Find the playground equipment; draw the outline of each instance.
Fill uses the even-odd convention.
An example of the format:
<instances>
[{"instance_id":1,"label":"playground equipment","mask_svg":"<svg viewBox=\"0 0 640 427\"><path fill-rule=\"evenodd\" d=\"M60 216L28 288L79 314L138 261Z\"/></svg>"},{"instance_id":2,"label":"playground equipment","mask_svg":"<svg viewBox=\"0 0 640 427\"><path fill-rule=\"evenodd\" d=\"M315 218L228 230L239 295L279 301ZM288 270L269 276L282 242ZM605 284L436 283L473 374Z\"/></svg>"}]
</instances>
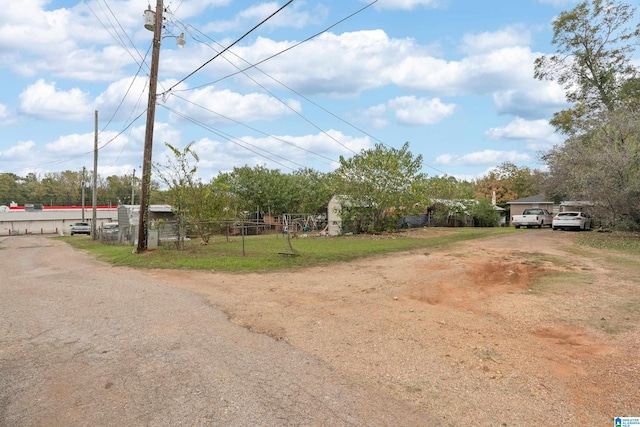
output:
<instances>
[{"instance_id":1,"label":"playground equipment","mask_svg":"<svg viewBox=\"0 0 640 427\"><path fill-rule=\"evenodd\" d=\"M326 218L321 215L314 215L306 213L298 213L294 214L290 213L286 213L282 215L282 229L283 233L291 233L295 237L297 237L298 233L308 233L317 232L326 226Z\"/></svg>"}]
</instances>

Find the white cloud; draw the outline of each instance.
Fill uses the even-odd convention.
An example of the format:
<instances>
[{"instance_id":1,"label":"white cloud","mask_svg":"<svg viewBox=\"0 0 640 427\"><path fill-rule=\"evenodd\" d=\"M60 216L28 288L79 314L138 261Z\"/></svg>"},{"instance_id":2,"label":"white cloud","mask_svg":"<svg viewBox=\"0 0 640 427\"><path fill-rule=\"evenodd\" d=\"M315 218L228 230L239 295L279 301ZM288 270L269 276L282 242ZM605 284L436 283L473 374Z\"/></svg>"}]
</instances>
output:
<instances>
[{"instance_id":1,"label":"white cloud","mask_svg":"<svg viewBox=\"0 0 640 427\"><path fill-rule=\"evenodd\" d=\"M502 29L497 31L472 34L467 34L464 36L462 50L473 55L495 51L505 47L521 46L529 46L531 42L531 34L524 26L514 25Z\"/></svg>"},{"instance_id":2,"label":"white cloud","mask_svg":"<svg viewBox=\"0 0 640 427\"><path fill-rule=\"evenodd\" d=\"M391 82L390 77L403 57L411 52L418 54L425 50L408 39L390 39L384 31L380 30L350 32L338 35L327 32L312 40L260 65L260 69L291 87L306 94L324 93L339 97L346 97L356 95L362 91L383 87ZM233 50L239 55L251 63L256 63L293 45L293 42L278 42L259 37L253 45ZM262 77L260 81L273 87L273 81Z\"/></svg>"},{"instance_id":3,"label":"white cloud","mask_svg":"<svg viewBox=\"0 0 640 427\"><path fill-rule=\"evenodd\" d=\"M328 9L322 5L317 5L312 9L305 10L306 5L304 1L299 3L295 3L285 8L262 25L262 28L270 28L272 29L285 27L294 28L303 28L312 24L322 23L328 14ZM281 4L274 2L259 3L241 11L230 20L213 22L204 27L204 32L212 32L225 33L233 30L244 29L257 24L272 14L281 7Z\"/></svg>"},{"instance_id":4,"label":"white cloud","mask_svg":"<svg viewBox=\"0 0 640 427\"><path fill-rule=\"evenodd\" d=\"M451 95L456 95L473 93L478 94L486 94L509 87L525 87L531 82L533 70L533 61L536 59L528 47L505 47L490 52L464 58L460 61L448 61L427 56L408 55L396 66L385 69L383 75L400 87L417 90L426 90L436 93Z\"/></svg>"},{"instance_id":5,"label":"white cloud","mask_svg":"<svg viewBox=\"0 0 640 427\"><path fill-rule=\"evenodd\" d=\"M20 103L20 110L24 113L40 118L51 120L78 121L85 120L93 115L93 110L88 99L88 94L76 88L71 89L67 91L57 91L55 83L46 83L42 78L35 83L29 86L19 95Z\"/></svg>"},{"instance_id":6,"label":"white cloud","mask_svg":"<svg viewBox=\"0 0 640 427\"><path fill-rule=\"evenodd\" d=\"M55 47L58 51L73 48L74 44L69 35L68 30L72 14L69 9L62 8L49 11L43 10L44 2L37 0L25 0L18 2L2 2L3 18L0 24L0 50L14 50L29 53L47 54Z\"/></svg>"},{"instance_id":7,"label":"white cloud","mask_svg":"<svg viewBox=\"0 0 640 427\"><path fill-rule=\"evenodd\" d=\"M484 150L478 152L470 153L463 155L453 155L451 154L441 155L436 158L436 163L445 166L472 166L496 164L502 163L506 161L513 162L524 162L532 160L528 154L515 151Z\"/></svg>"},{"instance_id":8,"label":"white cloud","mask_svg":"<svg viewBox=\"0 0 640 427\"><path fill-rule=\"evenodd\" d=\"M545 120L528 121L521 118L517 118L503 127L490 128L486 133L488 137L494 140L505 139L539 139L548 138L553 132L553 127Z\"/></svg>"},{"instance_id":9,"label":"white cloud","mask_svg":"<svg viewBox=\"0 0 640 427\"><path fill-rule=\"evenodd\" d=\"M411 10L421 6L435 8L440 6L444 2L441 0L379 0L375 5L376 8L381 9L390 9L407 10ZM360 0L366 3L371 2L368 0Z\"/></svg>"},{"instance_id":10,"label":"white cloud","mask_svg":"<svg viewBox=\"0 0 640 427\"><path fill-rule=\"evenodd\" d=\"M133 60L122 47L108 46L99 51L94 47L114 42L113 37L90 11L89 6L99 15L104 25L113 22L113 16L98 5L90 2L81 3L71 8L59 8L52 10L45 10L45 2L40 0L27 0L18 2L3 2L3 18L0 24L0 51L9 61L3 61L5 66L22 76L36 76L48 71L58 76L84 80L112 80L122 66L129 65ZM140 27L141 7L133 2L115 2L108 6L118 18L118 24L123 26L125 32L133 33ZM133 53L134 49L122 34L123 29L116 30L111 27L111 32L118 32L128 50ZM143 55L137 55L139 61Z\"/></svg>"},{"instance_id":11,"label":"white cloud","mask_svg":"<svg viewBox=\"0 0 640 427\"><path fill-rule=\"evenodd\" d=\"M395 115L399 124L414 126L422 126L436 123L453 114L455 108L455 104L444 104L437 98L432 99L422 98L417 98L413 96L399 97L389 101L388 105L390 109L395 111Z\"/></svg>"},{"instance_id":12,"label":"white cloud","mask_svg":"<svg viewBox=\"0 0 640 427\"><path fill-rule=\"evenodd\" d=\"M582 0L538 0L539 3L543 4L547 4L559 8L570 7L580 2Z\"/></svg>"},{"instance_id":13,"label":"white cloud","mask_svg":"<svg viewBox=\"0 0 640 427\"><path fill-rule=\"evenodd\" d=\"M364 110L360 110L353 112L347 114L347 117L351 120L361 123L365 123L373 129L381 129L389 125L390 121L387 117L387 104L379 104Z\"/></svg>"},{"instance_id":14,"label":"white cloud","mask_svg":"<svg viewBox=\"0 0 640 427\"><path fill-rule=\"evenodd\" d=\"M86 133L84 134L73 134L61 136L56 140L45 145L45 151L52 153L64 153L69 155L91 153L94 151L94 133Z\"/></svg>"},{"instance_id":15,"label":"white cloud","mask_svg":"<svg viewBox=\"0 0 640 427\"><path fill-rule=\"evenodd\" d=\"M173 3L169 5L169 11L181 20L188 18L200 16L209 11L207 9L225 6L227 6L233 2L230 0L191 0L187 2L180 2L173 4ZM136 1L130 2L135 4L139 9L140 3ZM156 2L152 2L152 8L154 8Z\"/></svg>"},{"instance_id":16,"label":"white cloud","mask_svg":"<svg viewBox=\"0 0 640 427\"><path fill-rule=\"evenodd\" d=\"M352 113L349 116L355 120L367 123L375 128L381 128L386 126L390 123L388 116L393 115L398 124L406 126L423 126L437 123L452 115L455 109L455 104L444 104L439 98L418 98L414 96L404 96L392 99L385 103L374 106L364 111Z\"/></svg>"},{"instance_id":17,"label":"white cloud","mask_svg":"<svg viewBox=\"0 0 640 427\"><path fill-rule=\"evenodd\" d=\"M6 105L2 104L0 104L0 126L9 126L15 123L16 119Z\"/></svg>"},{"instance_id":18,"label":"white cloud","mask_svg":"<svg viewBox=\"0 0 640 427\"><path fill-rule=\"evenodd\" d=\"M5 160L21 160L32 155L33 154L32 150L36 147L36 143L32 141L19 141L17 144L5 150L0 150L0 159Z\"/></svg>"},{"instance_id":19,"label":"white cloud","mask_svg":"<svg viewBox=\"0 0 640 427\"><path fill-rule=\"evenodd\" d=\"M546 118L564 106L564 94L557 84L533 80L533 62L539 54L531 51L533 25L541 25L539 18L517 18L528 26L516 26L504 21L495 28L495 22L463 22L468 16L434 36L420 28L407 29L403 37L397 22L408 14L391 12L395 9L433 16L429 9L442 8L443 18L450 0L380 0L368 11L374 19L363 27L360 19L340 25L341 34L326 33L257 66L306 96L321 95L335 98L327 102L322 96L314 96L312 101L344 110L361 108L356 119L367 120L363 129L377 129L387 126L424 126L450 119L454 113L487 104L485 95L492 96L496 112L521 119L489 130L485 136L505 142L506 150L541 149L559 139L548 126L546 131L536 128L535 120ZM45 156L90 153L93 147L93 111L98 108L102 125L111 118L129 88L132 77L151 43L151 33L142 28L142 12L148 4L126 0L105 4L91 0L61 4L47 0L26 0L3 4L3 18L0 24L0 60L10 83L0 105L0 124L7 130L5 155L18 147L16 140L50 141L49 146L20 146ZM277 83L253 69L246 72L274 93L266 94L242 74L224 78L238 71L219 57L175 90L173 93L240 122L256 120L268 121L268 133L305 135L305 124L277 119L292 117L304 107ZM165 29L172 34L184 30L187 35L187 48L179 50L169 38L162 45L159 93L216 55L204 35L195 33L195 27L202 29L216 19L233 31L245 30L282 4L275 1L238 3L227 0L193 0L168 5L177 20L167 19ZM296 1L267 23L232 50L254 64L282 51L329 23L329 11L339 14L352 9L339 3ZM171 95L165 100L159 99L154 150L162 151L164 140L179 145L195 140L205 145L205 131L167 113L163 105L201 121L220 123L215 115ZM100 171L131 166L139 168L145 126L131 127L101 150ZM144 67L108 128L117 133L147 107L148 66ZM215 152L202 163L216 162L216 170L239 164L273 162L221 138ZM331 157L352 152L324 134L286 137ZM319 160L272 138L246 139L302 164L312 165ZM336 139L354 150L370 146L367 138L359 139L336 133ZM491 111L481 117L488 122L482 130L502 122ZM472 155L451 156L450 161L477 161ZM227 33L228 40L217 40L223 45L230 45L238 33ZM106 131L100 135L102 144L116 135ZM228 52L223 55L243 67L247 66ZM332 118L319 120L323 127L332 127ZM577 2L544 0L559 6ZM122 29L106 20L117 16ZM420 128L395 130L419 134ZM32 129L12 124L34 123ZM33 84L25 89L24 76L30 76L28 82ZM189 22L194 26L180 29L180 24ZM477 33L460 34L472 27ZM200 89L183 92L187 85ZM551 7L536 7L548 14ZM215 80L215 87L200 86ZM58 136L82 131L88 134ZM83 124L60 122L86 120ZM284 106L274 96L286 99ZM56 123L33 120L45 118ZM135 42L138 52L128 45Z\"/></svg>"},{"instance_id":20,"label":"white cloud","mask_svg":"<svg viewBox=\"0 0 640 427\"><path fill-rule=\"evenodd\" d=\"M115 119L120 120L135 117L136 113L131 111L146 108L148 97L148 81L144 78L140 78L126 77L113 82L96 98L95 105L102 117L111 117L116 114Z\"/></svg>"},{"instance_id":21,"label":"white cloud","mask_svg":"<svg viewBox=\"0 0 640 427\"><path fill-rule=\"evenodd\" d=\"M239 165L265 165L270 168L281 169L297 169L308 164L310 156L330 169L337 167L337 160L336 153L349 156L364 149L371 149L371 143L368 137L359 138L346 135L339 131L330 130L324 133L300 136L282 135L271 137L258 138L245 136L238 138L233 141L222 141L205 138L196 142L191 148L200 156L199 166L206 170L226 172ZM325 156L319 159L317 155Z\"/></svg>"},{"instance_id":22,"label":"white cloud","mask_svg":"<svg viewBox=\"0 0 640 427\"><path fill-rule=\"evenodd\" d=\"M300 102L296 100L285 100L284 103L273 97L259 93L242 94L228 90L217 90L211 86L206 88L192 91L186 96L188 103L180 102L181 106L177 107L180 112L207 123L219 123L232 124L228 118L238 122L246 122L264 120L274 120L283 116L291 115L302 110Z\"/></svg>"},{"instance_id":23,"label":"white cloud","mask_svg":"<svg viewBox=\"0 0 640 427\"><path fill-rule=\"evenodd\" d=\"M534 82L525 88L500 91L493 94L493 99L499 114L509 114L522 117L528 119L538 119L544 117L549 117L555 112L565 108L567 104L564 91L561 86L554 82L548 81Z\"/></svg>"},{"instance_id":24,"label":"white cloud","mask_svg":"<svg viewBox=\"0 0 640 427\"><path fill-rule=\"evenodd\" d=\"M527 149L532 150L544 151L549 149L562 141L561 137L555 133L555 129L545 120L539 120L529 121L521 118L517 118L503 127L490 128L486 133L487 137L494 140L501 140L522 141Z\"/></svg>"}]
</instances>

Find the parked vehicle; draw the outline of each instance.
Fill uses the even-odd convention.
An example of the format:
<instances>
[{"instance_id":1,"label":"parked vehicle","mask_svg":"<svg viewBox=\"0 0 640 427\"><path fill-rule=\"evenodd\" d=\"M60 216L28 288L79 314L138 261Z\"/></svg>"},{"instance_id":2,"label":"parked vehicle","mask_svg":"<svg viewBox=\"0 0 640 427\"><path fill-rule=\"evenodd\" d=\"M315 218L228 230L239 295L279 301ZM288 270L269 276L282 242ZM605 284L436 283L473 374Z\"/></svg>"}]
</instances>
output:
<instances>
[{"instance_id":1,"label":"parked vehicle","mask_svg":"<svg viewBox=\"0 0 640 427\"><path fill-rule=\"evenodd\" d=\"M102 229L102 235L104 240L114 241L119 239L119 226L117 222L113 223L105 223Z\"/></svg>"},{"instance_id":2,"label":"parked vehicle","mask_svg":"<svg viewBox=\"0 0 640 427\"><path fill-rule=\"evenodd\" d=\"M525 209L521 215L513 215L511 218L511 222L517 230L518 229L523 226L529 228L534 227L541 228L546 225L552 227L553 215L545 209L537 208L532 208L530 209Z\"/></svg>"},{"instance_id":3,"label":"parked vehicle","mask_svg":"<svg viewBox=\"0 0 640 427\"><path fill-rule=\"evenodd\" d=\"M88 222L78 222L71 225L71 229L70 233L72 237L73 235L78 234L85 234L90 235L91 233L91 228Z\"/></svg>"},{"instance_id":4,"label":"parked vehicle","mask_svg":"<svg viewBox=\"0 0 640 427\"><path fill-rule=\"evenodd\" d=\"M552 230L562 229L563 230L573 229L578 230L590 230L592 226L592 220L589 214L582 212L560 212L553 218L552 225Z\"/></svg>"}]
</instances>

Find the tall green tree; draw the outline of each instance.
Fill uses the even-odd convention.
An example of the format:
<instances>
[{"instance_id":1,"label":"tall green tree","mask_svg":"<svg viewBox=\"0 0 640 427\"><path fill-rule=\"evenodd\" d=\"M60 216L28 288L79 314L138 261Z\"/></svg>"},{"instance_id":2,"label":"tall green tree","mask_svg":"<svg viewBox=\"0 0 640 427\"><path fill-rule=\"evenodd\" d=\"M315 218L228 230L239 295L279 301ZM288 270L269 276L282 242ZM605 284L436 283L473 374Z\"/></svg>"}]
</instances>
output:
<instances>
[{"instance_id":1,"label":"tall green tree","mask_svg":"<svg viewBox=\"0 0 640 427\"><path fill-rule=\"evenodd\" d=\"M555 114L552 123L557 130L567 135L566 141L543 156L549 168L549 178L546 182L546 195L555 200L577 200L593 202L591 209L603 220L619 228L640 229L637 201L640 195L638 187L639 133L640 82L637 69L632 60L640 35L640 24L634 24L635 7L618 0L588 0L579 4L572 10L561 13L553 23L554 29L553 42L558 49L554 56L537 58L535 77L556 80L565 87L567 100L572 103L571 108Z\"/></svg>"},{"instance_id":2,"label":"tall green tree","mask_svg":"<svg viewBox=\"0 0 640 427\"><path fill-rule=\"evenodd\" d=\"M106 178L107 189L106 193L110 199L121 204L134 204L131 199L132 188L135 196L137 186L132 181L134 177L125 175L125 176L112 175Z\"/></svg>"},{"instance_id":3,"label":"tall green tree","mask_svg":"<svg viewBox=\"0 0 640 427\"><path fill-rule=\"evenodd\" d=\"M240 168L236 167L225 179L229 186L229 191L235 194L239 210L251 213L256 212L269 212L275 215L297 212L299 195L294 180L291 175L283 174L279 169L271 170L263 166L252 167L245 166Z\"/></svg>"},{"instance_id":4,"label":"tall green tree","mask_svg":"<svg viewBox=\"0 0 640 427\"><path fill-rule=\"evenodd\" d=\"M51 205L58 205L61 203L61 199L60 195L62 194L59 183L48 174L45 174L41 181L41 185L44 199L46 204Z\"/></svg>"},{"instance_id":5,"label":"tall green tree","mask_svg":"<svg viewBox=\"0 0 640 427\"><path fill-rule=\"evenodd\" d=\"M331 176L309 168L306 168L297 170L292 173L293 183L295 187L297 195L297 207L291 213L304 213L315 214L325 211L328 203L334 193Z\"/></svg>"},{"instance_id":6,"label":"tall green tree","mask_svg":"<svg viewBox=\"0 0 640 427\"><path fill-rule=\"evenodd\" d=\"M640 112L617 111L605 115L600 126L588 133L570 137L563 146L556 147L543 157L549 166L550 177L547 183L547 194L551 194L557 199L588 201L593 203L590 209L608 225L621 229L640 230Z\"/></svg>"},{"instance_id":7,"label":"tall green tree","mask_svg":"<svg viewBox=\"0 0 640 427\"><path fill-rule=\"evenodd\" d=\"M167 162L163 165L158 164L154 165L160 179L168 188L166 194L176 221L176 246L178 250L183 250L188 226L190 222L189 213L193 200L194 189L197 183L195 175L197 171L197 166L192 163L197 163L199 159L198 155L191 149L192 143L188 144L183 150L180 150L169 143L165 142L165 146L170 150L173 156L167 158Z\"/></svg>"},{"instance_id":8,"label":"tall green tree","mask_svg":"<svg viewBox=\"0 0 640 427\"><path fill-rule=\"evenodd\" d=\"M409 149L409 144L407 141L399 150L379 144L350 158L340 157L340 165L334 173L337 181L337 192L343 198L342 221L346 226L350 225L357 231L375 232L383 230L388 227L395 227L397 217L411 213L416 203L424 202L424 184L426 177L422 172L422 155L414 156Z\"/></svg>"},{"instance_id":9,"label":"tall green tree","mask_svg":"<svg viewBox=\"0 0 640 427\"><path fill-rule=\"evenodd\" d=\"M22 178L12 173L0 173L0 204L8 206L11 202L15 202L21 205L25 203L26 200L22 183Z\"/></svg>"},{"instance_id":10,"label":"tall green tree","mask_svg":"<svg viewBox=\"0 0 640 427\"><path fill-rule=\"evenodd\" d=\"M491 201L487 198L483 198L468 204L468 212L474 220L474 225L478 227L497 227L500 222L500 214L495 210Z\"/></svg>"},{"instance_id":11,"label":"tall green tree","mask_svg":"<svg viewBox=\"0 0 640 427\"><path fill-rule=\"evenodd\" d=\"M213 180L209 185L197 180L190 189L190 206L188 214L190 224L199 237L207 244L211 236L226 229L225 221L230 221L237 218L236 206L234 197L224 180Z\"/></svg>"},{"instance_id":12,"label":"tall green tree","mask_svg":"<svg viewBox=\"0 0 640 427\"><path fill-rule=\"evenodd\" d=\"M557 49L556 53L550 56L542 56L535 60L535 77L539 79L547 79L556 81L564 87L567 100L572 104L571 108L555 114L552 123L559 131L569 134L579 132L592 123L589 119L603 111L614 112L621 99L621 89L625 81L635 76L637 72L631 61L635 47L640 36L640 25L632 26L635 9L626 3L614 0L588 0L580 3L571 10L562 12L553 22L553 36L552 43Z\"/></svg>"},{"instance_id":13,"label":"tall green tree","mask_svg":"<svg viewBox=\"0 0 640 427\"><path fill-rule=\"evenodd\" d=\"M460 180L452 176L444 175L446 176L432 177L428 179L424 193L429 199L432 202L436 200L449 200L451 201L473 199L474 197L474 188L473 184L463 180Z\"/></svg>"}]
</instances>

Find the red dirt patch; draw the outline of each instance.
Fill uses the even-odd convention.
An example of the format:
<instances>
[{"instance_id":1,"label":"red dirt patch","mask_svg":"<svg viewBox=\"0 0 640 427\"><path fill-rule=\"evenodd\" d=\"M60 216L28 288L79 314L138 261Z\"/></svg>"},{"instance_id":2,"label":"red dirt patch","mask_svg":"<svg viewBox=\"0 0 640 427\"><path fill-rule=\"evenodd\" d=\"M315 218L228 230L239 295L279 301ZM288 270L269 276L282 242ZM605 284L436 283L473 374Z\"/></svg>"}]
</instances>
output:
<instances>
[{"instance_id":1,"label":"red dirt patch","mask_svg":"<svg viewBox=\"0 0 640 427\"><path fill-rule=\"evenodd\" d=\"M206 294L212 303L226 311L232 321L303 349L359 381L377 386L432 413L445 425L610 425L614 415L640 415L640 315L619 313L615 305L621 301L638 301L637 285L624 278L636 276L610 269L601 259L564 252L571 245L570 234L541 230L527 230L507 236L463 243L451 249L428 254L416 252L290 272L242 275L155 270L155 276L171 285ZM531 292L531 285L540 275L577 269L589 277L589 281L560 292ZM534 241L537 252L571 259L571 266L554 265L551 261L532 263L528 253L510 248L529 248ZM607 313L607 321L620 326L621 334L606 333L594 319L594 310ZM429 238L430 229L422 237Z\"/></svg>"}]
</instances>

